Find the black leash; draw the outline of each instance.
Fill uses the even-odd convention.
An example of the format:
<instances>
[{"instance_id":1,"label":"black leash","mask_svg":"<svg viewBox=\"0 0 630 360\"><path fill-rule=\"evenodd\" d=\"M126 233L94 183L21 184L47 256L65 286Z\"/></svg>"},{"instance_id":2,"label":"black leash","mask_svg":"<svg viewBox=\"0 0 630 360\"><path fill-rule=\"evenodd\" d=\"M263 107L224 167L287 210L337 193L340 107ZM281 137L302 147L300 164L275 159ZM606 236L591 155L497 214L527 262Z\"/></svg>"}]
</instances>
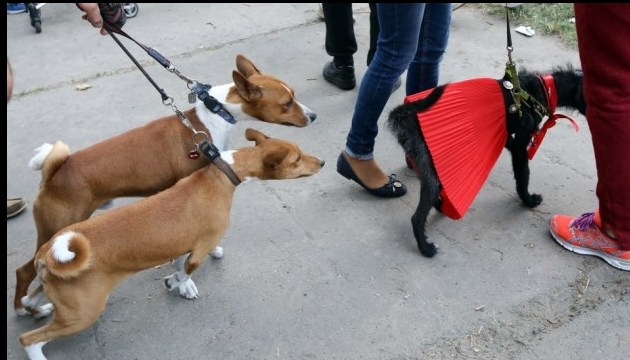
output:
<instances>
[{"instance_id":1,"label":"black leash","mask_svg":"<svg viewBox=\"0 0 630 360\"><path fill-rule=\"evenodd\" d=\"M114 33L114 32L107 29L109 34L113 39L121 48L138 68L147 79L155 88L159 93L162 99L163 104L164 103L171 99L165 92L162 88L160 88L157 84L140 64L135 58L121 42ZM160 57L154 57L156 60ZM163 56L162 59L167 60ZM142 47L144 47L140 44L137 44ZM158 62L162 63L158 59Z\"/></svg>"},{"instance_id":2,"label":"black leash","mask_svg":"<svg viewBox=\"0 0 630 360\"><path fill-rule=\"evenodd\" d=\"M220 150L209 140L209 136L205 132L196 130L190 121L183 112L179 110L170 96L161 88L157 84L128 50L117 37L114 33L117 33L129 39L145 50L148 54L169 71L174 73L183 80L186 81L188 88L192 91L189 94L189 102L193 103L197 97L204 102L204 105L211 111L217 114L230 123L235 123L234 119L230 113L226 110L218 100L208 94L208 90L212 87L193 80L181 74L166 57L162 56L159 52L140 43L127 34L118 27L104 19L104 27L108 33L127 55L160 94L163 104L171 107L182 123L192 131L193 135L193 142L199 150L227 176L235 186L240 184L241 181L233 170L220 156Z\"/></svg>"}]
</instances>

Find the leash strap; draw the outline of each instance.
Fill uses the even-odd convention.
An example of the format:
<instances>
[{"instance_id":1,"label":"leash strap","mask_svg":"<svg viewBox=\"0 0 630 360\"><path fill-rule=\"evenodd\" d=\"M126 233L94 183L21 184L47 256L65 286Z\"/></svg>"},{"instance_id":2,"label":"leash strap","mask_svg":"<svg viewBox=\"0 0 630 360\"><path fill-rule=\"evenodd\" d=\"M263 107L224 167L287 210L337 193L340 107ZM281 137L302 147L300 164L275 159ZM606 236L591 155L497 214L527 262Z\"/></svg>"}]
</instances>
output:
<instances>
[{"instance_id":1,"label":"leash strap","mask_svg":"<svg viewBox=\"0 0 630 360\"><path fill-rule=\"evenodd\" d=\"M183 124L193 132L193 141L201 152L224 173L225 173L235 186L241 182L230 166L220 157L220 153L218 149L215 145L208 141L208 135L204 132L196 130L192 125L189 120L173 103L173 99L165 93L150 76L117 37L114 33L117 33L131 40L147 52L152 57L168 70L174 73L184 80L189 84L193 84L192 89L197 96L201 99L209 110L218 114L228 122L235 123L233 116L225 109L220 102L208 94L208 90L212 87L209 85L201 84L182 75L176 71L169 60L154 49L149 48L138 42L124 32L118 27L104 20L104 26L109 34L157 90L160 94L163 104L171 107ZM202 136L202 141L196 142L196 136Z\"/></svg>"},{"instance_id":2,"label":"leash strap","mask_svg":"<svg viewBox=\"0 0 630 360\"><path fill-rule=\"evenodd\" d=\"M111 24L111 23L104 21L104 26L108 33L116 33L127 38L136 44L146 52L150 56L154 59L161 65L170 72L174 73L188 84L192 84L195 83L195 80L189 78L180 73L172 64L171 61L164 56L156 50L141 43L136 40L121 29L121 28ZM122 47L121 43L118 40L117 43Z\"/></svg>"},{"instance_id":3,"label":"leash strap","mask_svg":"<svg viewBox=\"0 0 630 360\"><path fill-rule=\"evenodd\" d=\"M555 125L558 119L568 119L578 132L578 127L574 120L565 115L554 113L557 102L557 95L552 76L538 77L542 84L544 93L546 94L547 106L543 106L542 104L520 87L520 83L515 63L513 62L512 55L513 50L509 18L509 10L506 6L507 41L508 61L506 65L504 80L504 85L510 92L515 103L508 109L510 113L518 113L519 119L522 115L521 107L526 106L530 108L534 111L542 118L548 115L548 120L544 123L542 127L533 134L527 149L528 159L532 159L540 146L548 130ZM507 85L505 81L509 81Z\"/></svg>"},{"instance_id":4,"label":"leash strap","mask_svg":"<svg viewBox=\"0 0 630 360\"><path fill-rule=\"evenodd\" d=\"M212 87L209 85L200 83L183 75L172 65L171 61L154 49L146 46L136 40L121 29L105 22L108 32L123 50L131 59L157 90L160 94L164 103L170 98L165 93L148 74L114 34L117 33L127 38L132 41L144 50L163 67L176 75L186 82L191 92L189 95L195 95L189 99L189 103L194 103L195 97L199 98L210 111L218 115L230 124L235 124L237 120L224 108L223 104L208 94L208 90Z\"/></svg>"},{"instance_id":5,"label":"leash strap","mask_svg":"<svg viewBox=\"0 0 630 360\"><path fill-rule=\"evenodd\" d=\"M170 98L165 92L162 88L160 88L157 84L145 70L135 58L127 49L117 37L114 33L115 32L108 29L108 33L121 48L138 68L159 93L162 99L162 103L166 103ZM105 27L108 28L108 26Z\"/></svg>"}]
</instances>

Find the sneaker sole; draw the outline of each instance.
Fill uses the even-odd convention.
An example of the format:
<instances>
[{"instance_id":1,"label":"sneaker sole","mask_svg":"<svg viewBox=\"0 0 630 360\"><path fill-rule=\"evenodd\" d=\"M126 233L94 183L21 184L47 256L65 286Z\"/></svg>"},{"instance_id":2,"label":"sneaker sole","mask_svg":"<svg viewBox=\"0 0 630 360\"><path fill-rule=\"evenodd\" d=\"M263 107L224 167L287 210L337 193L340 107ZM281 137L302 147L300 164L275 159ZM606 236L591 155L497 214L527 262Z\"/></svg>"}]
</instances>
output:
<instances>
[{"instance_id":1,"label":"sneaker sole","mask_svg":"<svg viewBox=\"0 0 630 360\"><path fill-rule=\"evenodd\" d=\"M595 250L587 248L576 246L567 242L558 236L554 231L550 229L551 234L555 241L560 245L566 249L572 252L583 255L590 255L598 257L602 259L612 266L618 269L626 271L630 271L630 261L618 259L611 258L608 254Z\"/></svg>"}]
</instances>

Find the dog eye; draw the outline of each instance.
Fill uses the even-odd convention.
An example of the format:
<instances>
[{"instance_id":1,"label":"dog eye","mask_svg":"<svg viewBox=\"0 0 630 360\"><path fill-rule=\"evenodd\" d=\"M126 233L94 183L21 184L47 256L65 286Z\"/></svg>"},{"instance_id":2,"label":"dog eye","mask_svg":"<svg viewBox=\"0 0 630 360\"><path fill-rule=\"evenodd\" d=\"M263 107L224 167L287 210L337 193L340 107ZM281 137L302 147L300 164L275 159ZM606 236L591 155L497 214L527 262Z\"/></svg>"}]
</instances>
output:
<instances>
[{"instance_id":1,"label":"dog eye","mask_svg":"<svg viewBox=\"0 0 630 360\"><path fill-rule=\"evenodd\" d=\"M293 99L291 99L283 105L286 108L290 108L293 104Z\"/></svg>"}]
</instances>

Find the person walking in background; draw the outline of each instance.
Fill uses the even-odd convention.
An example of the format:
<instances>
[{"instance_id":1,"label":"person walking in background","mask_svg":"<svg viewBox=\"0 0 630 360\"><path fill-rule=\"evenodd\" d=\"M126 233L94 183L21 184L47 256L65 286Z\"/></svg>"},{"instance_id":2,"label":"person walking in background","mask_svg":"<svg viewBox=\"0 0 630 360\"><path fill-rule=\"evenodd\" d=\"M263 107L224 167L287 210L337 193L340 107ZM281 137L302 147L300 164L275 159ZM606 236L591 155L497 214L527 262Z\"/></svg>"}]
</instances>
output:
<instances>
[{"instance_id":1,"label":"person walking in background","mask_svg":"<svg viewBox=\"0 0 630 360\"><path fill-rule=\"evenodd\" d=\"M356 182L373 195L387 198L403 196L407 191L405 185L396 178L395 174L387 176L374 159L374 150L375 140L378 133L378 120L392 92L394 85L403 72L407 69L406 94L413 94L434 87L438 85L439 67L448 43L452 9L451 4L425 3L403 4L385 4L377 3L376 7L380 30L375 53L361 82L349 132L346 139L346 144L337 161L337 172L343 176Z\"/></svg>"},{"instance_id":2,"label":"person walking in background","mask_svg":"<svg viewBox=\"0 0 630 360\"><path fill-rule=\"evenodd\" d=\"M352 3L320 3L322 13L322 17L325 22L326 28L325 46L327 54L333 57L333 60L325 64L323 71L323 76L325 80L343 90L353 90L356 86L356 80L353 55L357 52L357 44L354 29L355 19L353 15ZM368 67L371 62L376 50L379 28L376 3L369 3L370 11L370 44L366 61ZM399 88L401 84L400 78L396 81L393 91Z\"/></svg>"},{"instance_id":3,"label":"person walking in background","mask_svg":"<svg viewBox=\"0 0 630 360\"><path fill-rule=\"evenodd\" d=\"M551 217L549 225L552 236L563 247L578 254L593 255L601 258L611 265L622 270L630 271L630 67L628 63L630 56L630 42L626 39L630 26L630 12L627 4L598 4L574 3L579 54L584 78L584 94L587 105L586 116L592 137L597 173L596 195L599 201L599 207L593 212L584 214L578 217L558 214Z\"/></svg>"},{"instance_id":4,"label":"person walking in background","mask_svg":"<svg viewBox=\"0 0 630 360\"><path fill-rule=\"evenodd\" d=\"M355 88L356 84L353 55L357 50L357 44L354 29L354 20L353 16L352 3L321 3L326 28L325 47L327 54L333 57L333 60L325 64L323 71L323 76L325 80L343 90L351 90Z\"/></svg>"},{"instance_id":5,"label":"person walking in background","mask_svg":"<svg viewBox=\"0 0 630 360\"><path fill-rule=\"evenodd\" d=\"M31 26L35 28L36 33L41 33L42 28L41 27L41 12L40 7L44 4L32 3L25 3L29 15Z\"/></svg>"}]
</instances>

